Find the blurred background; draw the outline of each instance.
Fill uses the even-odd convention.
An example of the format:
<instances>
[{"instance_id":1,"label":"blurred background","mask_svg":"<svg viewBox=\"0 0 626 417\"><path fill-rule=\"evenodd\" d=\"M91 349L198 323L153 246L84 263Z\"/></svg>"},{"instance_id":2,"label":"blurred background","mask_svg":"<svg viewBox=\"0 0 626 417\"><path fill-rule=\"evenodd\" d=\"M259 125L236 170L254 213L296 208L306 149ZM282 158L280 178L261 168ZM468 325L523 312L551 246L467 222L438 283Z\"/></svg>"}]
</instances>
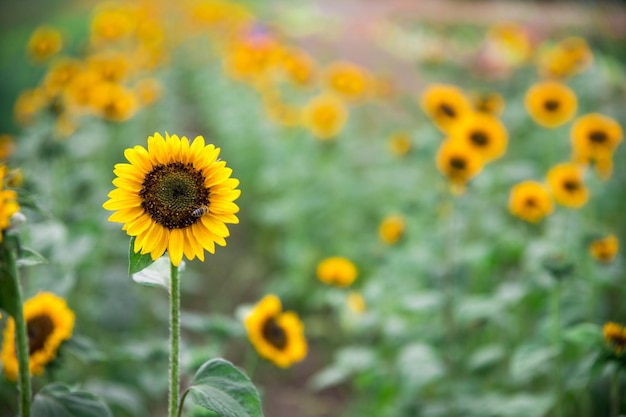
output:
<instances>
[{"instance_id":1,"label":"blurred background","mask_svg":"<svg viewBox=\"0 0 626 417\"><path fill-rule=\"evenodd\" d=\"M124 162L123 149L145 143L156 132L202 137L222 149L221 155L241 183L239 224L230 226L231 237L203 262L188 262L183 273L183 387L203 361L220 355L246 371L260 391L266 416L515 416L616 415L626 412L622 349L602 328L607 322L626 323L624 249L626 234L626 152L621 144L626 113L626 6L624 2L566 1L212 1L25 1L0 2L0 128L3 161L17 180L6 186L17 190L26 222L18 231L25 244L43 255L49 262L22 269L25 298L47 289L65 298L77 317L73 335L33 387L57 380L80 385L102 397L118 417L166 415L168 302L164 289L139 285L127 275L128 237L101 206L112 186L114 164ZM243 317L265 294L278 294L286 310L295 311L303 321L309 350L305 359L284 370L258 355L246 334ZM485 112L505 129L492 138L505 144L494 158L460 154L477 172L456 172L446 164L444 148L462 130L444 125L432 102L471 112ZM605 159L579 150L574 126L588 113L609 117L605 130L613 144ZM535 114L528 98L530 88L548 81L566 86L573 95L557 93L554 99L563 108L574 103L573 110L554 123ZM575 165L575 179L590 195L579 204L560 201L548 174L558 163ZM513 203L513 188L524 180L541 183L551 207L534 219ZM355 282L343 285L327 284L316 268L323 259L337 256L346 258L359 270ZM14 415L17 409L15 384L0 381L0 415ZM603 252L592 243L610 236L618 241ZM432 86L452 87L453 92L432 93ZM210 415L190 406L185 416Z\"/></svg>"}]
</instances>

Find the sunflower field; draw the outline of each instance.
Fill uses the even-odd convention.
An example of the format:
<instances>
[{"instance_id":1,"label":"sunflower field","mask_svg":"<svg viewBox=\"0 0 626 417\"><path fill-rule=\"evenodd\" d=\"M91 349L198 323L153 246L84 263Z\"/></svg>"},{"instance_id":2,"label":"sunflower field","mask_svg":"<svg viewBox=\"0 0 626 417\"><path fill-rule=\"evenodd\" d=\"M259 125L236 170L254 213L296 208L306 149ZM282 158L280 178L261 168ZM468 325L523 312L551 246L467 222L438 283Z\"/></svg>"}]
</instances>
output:
<instances>
[{"instance_id":1,"label":"sunflower field","mask_svg":"<svg viewBox=\"0 0 626 417\"><path fill-rule=\"evenodd\" d=\"M0 417L368 417L617 417L626 413L626 150L622 144L626 119L626 6L608 3L425 1L368 1L264 2L221 0L77 2L27 2L0 5L0 180Z\"/></svg>"}]
</instances>

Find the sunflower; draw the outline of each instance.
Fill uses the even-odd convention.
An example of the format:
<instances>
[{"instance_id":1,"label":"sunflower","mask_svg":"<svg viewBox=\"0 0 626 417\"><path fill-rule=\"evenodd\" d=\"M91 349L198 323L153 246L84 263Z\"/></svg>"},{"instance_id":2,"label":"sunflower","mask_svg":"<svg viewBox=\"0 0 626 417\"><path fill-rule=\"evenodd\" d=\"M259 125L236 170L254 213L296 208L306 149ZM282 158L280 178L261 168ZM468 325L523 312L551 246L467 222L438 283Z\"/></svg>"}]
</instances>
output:
<instances>
[{"instance_id":1,"label":"sunflower","mask_svg":"<svg viewBox=\"0 0 626 417\"><path fill-rule=\"evenodd\" d=\"M304 109L302 115L304 125L318 138L322 140L328 140L340 133L347 121L349 113L347 108L343 101L334 95L326 94L322 94L311 99Z\"/></svg>"},{"instance_id":2,"label":"sunflower","mask_svg":"<svg viewBox=\"0 0 626 417\"><path fill-rule=\"evenodd\" d=\"M513 22L499 22L490 27L487 36L487 43L492 46L497 54L503 58L509 65L520 65L529 59L532 53L532 45L528 31L520 24Z\"/></svg>"},{"instance_id":3,"label":"sunflower","mask_svg":"<svg viewBox=\"0 0 626 417\"><path fill-rule=\"evenodd\" d=\"M593 240L589 246L589 251L594 259L602 263L609 263L613 261L617 254L619 249L619 242L616 236L611 234L602 238Z\"/></svg>"},{"instance_id":4,"label":"sunflower","mask_svg":"<svg viewBox=\"0 0 626 417\"><path fill-rule=\"evenodd\" d=\"M569 121L575 115L577 107L577 99L575 94L570 88L563 84L555 81L546 81L533 85L527 92L525 98L525 105L528 112L532 119L541 126L549 128L555 128Z\"/></svg>"},{"instance_id":5,"label":"sunflower","mask_svg":"<svg viewBox=\"0 0 626 417\"><path fill-rule=\"evenodd\" d=\"M620 124L612 118L596 113L591 113L580 117L575 120L572 127L570 137L573 146L574 160L581 162L604 160L611 157L623 138L623 133Z\"/></svg>"},{"instance_id":6,"label":"sunflower","mask_svg":"<svg viewBox=\"0 0 626 417\"><path fill-rule=\"evenodd\" d=\"M60 32L52 27L42 26L35 30L28 42L27 49L28 54L34 62L42 62L61 51L63 44L63 39Z\"/></svg>"},{"instance_id":7,"label":"sunflower","mask_svg":"<svg viewBox=\"0 0 626 417\"><path fill-rule=\"evenodd\" d=\"M553 197L557 203L567 207L576 208L582 207L587 201L589 197L589 192L583 181L583 172L581 167L575 164L569 163L563 163L557 165L550 169L547 175L547 181Z\"/></svg>"},{"instance_id":8,"label":"sunflower","mask_svg":"<svg viewBox=\"0 0 626 417\"><path fill-rule=\"evenodd\" d=\"M379 227L378 232L380 240L386 244L391 245L397 243L403 235L405 230L405 220L403 216L397 215L390 215L383 219Z\"/></svg>"},{"instance_id":9,"label":"sunflower","mask_svg":"<svg viewBox=\"0 0 626 417\"><path fill-rule=\"evenodd\" d=\"M367 70L355 64L345 61L339 61L331 64L326 68L324 77L326 85L330 90L345 99L354 102L359 102L364 100L372 93L373 83L372 77Z\"/></svg>"},{"instance_id":10,"label":"sunflower","mask_svg":"<svg viewBox=\"0 0 626 417\"><path fill-rule=\"evenodd\" d=\"M346 300L346 304L349 310L356 314L360 314L366 311L367 306L364 298L360 292L352 291L348 293Z\"/></svg>"},{"instance_id":11,"label":"sunflower","mask_svg":"<svg viewBox=\"0 0 626 417\"><path fill-rule=\"evenodd\" d=\"M440 146L436 156L436 164L439 171L449 180L455 191L460 193L464 190L465 184L479 173L483 166L483 161L479 153L466 143L462 141L445 140Z\"/></svg>"},{"instance_id":12,"label":"sunflower","mask_svg":"<svg viewBox=\"0 0 626 417\"><path fill-rule=\"evenodd\" d=\"M319 280L327 284L334 285L342 287L346 287L352 284L359 274L355 264L348 259L343 257L330 257L321 261L317 266L317 276Z\"/></svg>"},{"instance_id":13,"label":"sunflower","mask_svg":"<svg viewBox=\"0 0 626 417\"><path fill-rule=\"evenodd\" d=\"M14 117L17 123L22 126L27 126L33 122L36 114L48 104L48 100L46 96L45 92L42 88L36 87L38 88L23 90L18 96L14 106Z\"/></svg>"},{"instance_id":14,"label":"sunflower","mask_svg":"<svg viewBox=\"0 0 626 417\"><path fill-rule=\"evenodd\" d=\"M27 328L29 351L29 370L31 375L41 375L46 365L56 358L58 349L64 341L70 339L73 331L75 317L73 311L67 307L65 300L49 292L43 292L24 302L23 309ZM9 381L16 381L18 374L18 365L15 347L15 320L10 316L5 329L1 355L4 375Z\"/></svg>"},{"instance_id":15,"label":"sunflower","mask_svg":"<svg viewBox=\"0 0 626 417\"><path fill-rule=\"evenodd\" d=\"M626 347L626 329L621 325L617 323L613 322L607 322L603 327L603 333L605 341L617 355L621 355Z\"/></svg>"},{"instance_id":16,"label":"sunflower","mask_svg":"<svg viewBox=\"0 0 626 417\"><path fill-rule=\"evenodd\" d=\"M428 87L422 94L420 100L420 104L423 110L443 132L447 132L450 127L461 119L465 115L472 110L472 104L461 89L453 85L433 84Z\"/></svg>"},{"instance_id":17,"label":"sunflower","mask_svg":"<svg viewBox=\"0 0 626 417\"><path fill-rule=\"evenodd\" d=\"M239 197L238 180L230 177L232 171L224 161L218 160L220 149L211 144L205 146L204 138L198 135L190 145L188 138L166 134L165 138L158 133L148 138L148 149L141 146L127 149L124 153L130 164L116 164L114 172L117 176L112 182L117 188L108 194L109 200L103 204L104 209L117 211L109 217L109 221L124 223L123 229L131 236L136 236L134 251L150 255L154 261L162 256L167 248L172 263L177 267L180 263L184 254L190 261L196 257L204 261L204 250L214 253L216 243L222 246L226 245L225 237L230 235L225 223L239 223L235 213L240 209L233 201Z\"/></svg>"},{"instance_id":18,"label":"sunflower","mask_svg":"<svg viewBox=\"0 0 626 417\"><path fill-rule=\"evenodd\" d=\"M501 94L494 92L475 92L469 95L474 108L477 112L489 114L496 117L500 116L504 110L505 106L505 101Z\"/></svg>"},{"instance_id":19,"label":"sunflower","mask_svg":"<svg viewBox=\"0 0 626 417\"><path fill-rule=\"evenodd\" d=\"M81 72L83 65L79 60L71 58L64 58L58 60L53 63L47 72L43 81L43 87L48 97L53 97L61 93L69 83L70 83L74 76Z\"/></svg>"},{"instance_id":20,"label":"sunflower","mask_svg":"<svg viewBox=\"0 0 626 417\"><path fill-rule=\"evenodd\" d=\"M578 37L568 37L559 42L558 44L550 48L545 49L539 58L538 68L541 75L545 77L561 79L566 79L582 72L590 66L593 60L593 55L591 49L585 39Z\"/></svg>"},{"instance_id":21,"label":"sunflower","mask_svg":"<svg viewBox=\"0 0 626 417\"><path fill-rule=\"evenodd\" d=\"M534 181L524 181L514 186L511 190L508 206L511 213L516 216L528 222L537 223L546 216L552 213L553 209L553 205L551 197L546 187L541 183Z\"/></svg>"},{"instance_id":22,"label":"sunflower","mask_svg":"<svg viewBox=\"0 0 626 417\"><path fill-rule=\"evenodd\" d=\"M257 303L245 320L245 325L249 339L259 354L281 368L285 368L304 359L307 353L307 344L304 334L304 326L296 313L291 311L283 312L281 302L277 296L270 294Z\"/></svg>"},{"instance_id":23,"label":"sunflower","mask_svg":"<svg viewBox=\"0 0 626 417\"><path fill-rule=\"evenodd\" d=\"M475 112L476 113L469 113L462 119L451 127L450 132L449 139L455 141L462 141L483 157L484 162L489 162L502 156L506 150L508 138L505 126L496 118L488 114Z\"/></svg>"},{"instance_id":24,"label":"sunflower","mask_svg":"<svg viewBox=\"0 0 626 417\"><path fill-rule=\"evenodd\" d=\"M19 209L19 205L17 202L17 193L13 190L4 190L3 188L7 171L6 166L0 164L0 244L3 240L3 233L10 225L10 219Z\"/></svg>"},{"instance_id":25,"label":"sunflower","mask_svg":"<svg viewBox=\"0 0 626 417\"><path fill-rule=\"evenodd\" d=\"M162 95L162 87L159 81L155 78L147 77L140 80L134 85L133 90L139 102L143 106L148 106L154 103L160 99Z\"/></svg>"},{"instance_id":26,"label":"sunflower","mask_svg":"<svg viewBox=\"0 0 626 417\"><path fill-rule=\"evenodd\" d=\"M99 45L115 42L128 38L134 31L136 27L136 18L128 7L107 4L104 8L97 12L91 22L91 26L90 30L92 43Z\"/></svg>"},{"instance_id":27,"label":"sunflower","mask_svg":"<svg viewBox=\"0 0 626 417\"><path fill-rule=\"evenodd\" d=\"M107 52L108 53L100 53L89 56L86 61L89 69L99 74L103 80L115 83L119 83L127 78L131 69L131 64L129 59L124 54Z\"/></svg>"},{"instance_id":28,"label":"sunflower","mask_svg":"<svg viewBox=\"0 0 626 417\"><path fill-rule=\"evenodd\" d=\"M303 51L293 48L285 48L281 55L279 65L288 80L295 85L301 87L307 87L312 85L315 80L317 70L315 61L307 54Z\"/></svg>"},{"instance_id":29,"label":"sunflower","mask_svg":"<svg viewBox=\"0 0 626 417\"><path fill-rule=\"evenodd\" d=\"M130 119L135 113L137 109L137 99L134 92L121 85L109 82L101 82L94 86L90 96L92 109L99 115L105 119L110 121L121 122Z\"/></svg>"},{"instance_id":30,"label":"sunflower","mask_svg":"<svg viewBox=\"0 0 626 417\"><path fill-rule=\"evenodd\" d=\"M410 152L412 146L411 139L410 135L405 132L396 132L389 136L388 141L388 145L391 152L395 155L399 156L403 156Z\"/></svg>"},{"instance_id":31,"label":"sunflower","mask_svg":"<svg viewBox=\"0 0 626 417\"><path fill-rule=\"evenodd\" d=\"M14 154L15 150L15 144L14 140L12 136L8 134L0 134L0 161L4 161Z\"/></svg>"}]
</instances>

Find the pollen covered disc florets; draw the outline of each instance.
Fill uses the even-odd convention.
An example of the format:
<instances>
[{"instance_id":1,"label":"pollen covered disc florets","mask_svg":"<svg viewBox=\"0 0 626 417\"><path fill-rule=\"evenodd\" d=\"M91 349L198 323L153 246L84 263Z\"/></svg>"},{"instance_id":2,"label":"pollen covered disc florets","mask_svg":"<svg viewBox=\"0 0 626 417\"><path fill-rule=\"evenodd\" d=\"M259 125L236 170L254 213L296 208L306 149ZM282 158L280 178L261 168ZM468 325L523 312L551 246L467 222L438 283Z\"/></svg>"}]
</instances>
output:
<instances>
[{"instance_id":1,"label":"pollen covered disc florets","mask_svg":"<svg viewBox=\"0 0 626 417\"><path fill-rule=\"evenodd\" d=\"M201 136L196 137L191 144L187 138L166 134L166 138L156 133L148 139L148 147L137 146L126 150L124 154L130 164L116 164L114 172L117 176L112 182L117 188L109 193L109 200L103 204L104 209L116 211L109 217L110 221L124 223L123 228L131 236L135 236L135 251L150 255L155 261L167 250L173 265L179 265L184 254L190 260L196 257L204 261L204 249L214 254L215 244L226 246L225 238L230 235L226 223L239 223L236 214L240 208L233 202L240 196L239 181L230 177L232 170L226 167L226 163L218 159L220 149L206 144Z\"/></svg>"}]
</instances>

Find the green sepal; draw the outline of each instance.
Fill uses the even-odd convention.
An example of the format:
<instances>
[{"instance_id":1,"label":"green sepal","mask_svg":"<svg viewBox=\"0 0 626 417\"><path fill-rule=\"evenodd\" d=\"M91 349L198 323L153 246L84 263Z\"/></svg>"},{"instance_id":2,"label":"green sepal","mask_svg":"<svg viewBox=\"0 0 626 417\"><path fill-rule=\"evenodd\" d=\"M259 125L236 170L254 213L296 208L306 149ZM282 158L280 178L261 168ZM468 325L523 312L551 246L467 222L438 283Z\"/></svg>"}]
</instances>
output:
<instances>
[{"instance_id":1,"label":"green sepal","mask_svg":"<svg viewBox=\"0 0 626 417\"><path fill-rule=\"evenodd\" d=\"M152 259L150 254L142 254L139 252L135 252L134 245L136 239L133 235L130 240L129 247L129 268L128 272L129 276L142 270L150 265L154 262Z\"/></svg>"},{"instance_id":2,"label":"green sepal","mask_svg":"<svg viewBox=\"0 0 626 417\"><path fill-rule=\"evenodd\" d=\"M74 389L60 383L54 383L46 386L37 393L34 398L31 415L39 417L114 417L107 405L98 397L88 392Z\"/></svg>"},{"instance_id":3,"label":"green sepal","mask_svg":"<svg viewBox=\"0 0 626 417\"><path fill-rule=\"evenodd\" d=\"M206 361L198 370L193 379L192 384L188 389L195 404L205 408L220 417L263 417L259 393L249 378L228 361L219 358Z\"/></svg>"}]
</instances>

